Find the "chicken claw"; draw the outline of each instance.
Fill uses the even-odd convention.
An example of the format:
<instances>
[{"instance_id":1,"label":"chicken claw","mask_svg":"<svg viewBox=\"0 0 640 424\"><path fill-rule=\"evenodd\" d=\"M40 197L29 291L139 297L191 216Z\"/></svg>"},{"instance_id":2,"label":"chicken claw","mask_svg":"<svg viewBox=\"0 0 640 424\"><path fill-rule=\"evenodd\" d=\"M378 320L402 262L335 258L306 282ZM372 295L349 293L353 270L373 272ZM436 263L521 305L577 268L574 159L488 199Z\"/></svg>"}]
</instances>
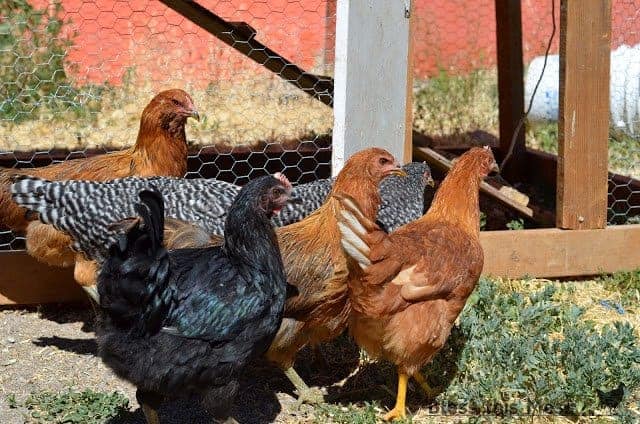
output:
<instances>
[{"instance_id":1,"label":"chicken claw","mask_svg":"<svg viewBox=\"0 0 640 424\"><path fill-rule=\"evenodd\" d=\"M324 402L324 395L320 389L316 388L310 388L297 373L293 367L291 367L284 371L286 376L295 387L298 398L296 404L296 408L298 408L304 403L312 405L317 405Z\"/></svg>"},{"instance_id":2,"label":"chicken claw","mask_svg":"<svg viewBox=\"0 0 640 424\"><path fill-rule=\"evenodd\" d=\"M384 417L384 421L389 421L397 419L406 419L406 395L408 379L408 374L400 372L398 376L398 381L397 396L396 403L393 409L387 413Z\"/></svg>"},{"instance_id":3,"label":"chicken claw","mask_svg":"<svg viewBox=\"0 0 640 424\"><path fill-rule=\"evenodd\" d=\"M423 375L419 372L418 372L412 376L421 387L424 392L425 392L427 399L431 400L435 398L436 397L438 393L436 389L432 388L428 383Z\"/></svg>"},{"instance_id":4,"label":"chicken claw","mask_svg":"<svg viewBox=\"0 0 640 424\"><path fill-rule=\"evenodd\" d=\"M296 403L296 408L299 408L302 404L313 405L319 405L325 402L324 395L321 389L315 387L311 387L304 390L298 392L298 399Z\"/></svg>"}]
</instances>

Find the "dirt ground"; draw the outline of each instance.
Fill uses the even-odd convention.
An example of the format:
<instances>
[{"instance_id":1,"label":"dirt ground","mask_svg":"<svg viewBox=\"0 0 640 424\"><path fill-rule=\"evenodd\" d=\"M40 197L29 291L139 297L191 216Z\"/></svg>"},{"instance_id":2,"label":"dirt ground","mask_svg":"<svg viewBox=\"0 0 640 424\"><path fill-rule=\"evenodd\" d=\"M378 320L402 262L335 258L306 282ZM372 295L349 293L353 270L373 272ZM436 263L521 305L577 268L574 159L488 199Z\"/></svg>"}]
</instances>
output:
<instances>
[{"instance_id":1,"label":"dirt ground","mask_svg":"<svg viewBox=\"0 0 640 424\"><path fill-rule=\"evenodd\" d=\"M94 312L90 309L62 305L28 310L20 309L0 310L0 423L5 424L25 423L26 410L22 408L10 409L7 400L7 395L15 395L16 399L23 400L32 392L47 391L62 392L68 389L79 391L87 389L104 392L120 391L129 398L130 411L109 421L109 424L144 423L142 412L135 398L135 387L115 376L96 355L96 345L93 332ZM247 371L232 414L242 423L287 423L316 422L312 407L305 405L297 407L292 387L281 372L267 364L256 364ZM320 372L309 368L309 352L302 351L297 368L301 375L311 385L329 385L348 376L358 362L358 352L353 350L345 361L344 354L337 356L329 350L324 352L327 358L341 358L341 363L324 364L327 368ZM197 400L168 402L159 412L163 423L211 423L210 417L199 407Z\"/></svg>"},{"instance_id":2,"label":"dirt ground","mask_svg":"<svg viewBox=\"0 0 640 424\"><path fill-rule=\"evenodd\" d=\"M0 310L0 423L7 424L23 423L26 410L9 408L6 397L13 393L17 399L24 399L29 393L37 391L63 391L67 389L80 390L89 389L105 392L120 391L130 399L130 413L110 421L111 424L144 423L143 417L135 396L135 388L128 383L115 377L96 355L96 347L93 330L93 312L88 309L78 309L68 310L64 307L49 307L39 310ZM234 407L234 415L244 423L282 422L306 422L309 408L304 405L299 411L295 411L295 399L283 376L278 371L264 365L249 373ZM164 423L211 423L210 419L194 400L166 404L160 412ZM257 371L265 378L255 379L251 377Z\"/></svg>"}]
</instances>

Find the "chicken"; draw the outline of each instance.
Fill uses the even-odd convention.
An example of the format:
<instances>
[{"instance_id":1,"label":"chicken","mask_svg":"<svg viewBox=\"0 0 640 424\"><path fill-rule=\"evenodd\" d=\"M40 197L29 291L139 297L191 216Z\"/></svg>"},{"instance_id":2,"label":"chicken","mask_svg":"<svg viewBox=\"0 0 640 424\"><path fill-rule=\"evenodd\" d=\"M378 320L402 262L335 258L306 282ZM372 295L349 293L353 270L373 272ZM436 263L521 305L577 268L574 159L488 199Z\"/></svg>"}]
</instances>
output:
<instances>
[{"instance_id":1,"label":"chicken","mask_svg":"<svg viewBox=\"0 0 640 424\"><path fill-rule=\"evenodd\" d=\"M291 317L284 320L281 328L267 355L268 359L278 364L293 383L302 401L319 402L321 397L317 390L311 390L292 368L297 352L308 344L315 345L338 336L346 327L349 312L346 283L348 274L346 258L341 248L336 216L340 209L337 200L330 196L322 207L301 221L276 230L289 283L297 287L301 294L287 301L287 314ZM94 259L101 255L108 240L96 235L92 228L100 232L110 219L99 220L91 227L89 218L85 223L78 224L78 210L102 210L109 201L92 203L92 208L80 208L76 206L83 196L77 196L97 185L58 189L59 183L52 184L28 177L22 177L13 186L17 202L41 213L40 218L72 233L80 250L90 250ZM332 193L345 193L367 204L366 215L369 219L375 219L381 200L378 187L383 178L406 174L397 165L392 155L382 149L372 148L357 153L350 158L336 179ZM193 225L173 221L170 231L171 237L181 247L201 246L209 236ZM433 182L426 170L420 174L417 186L421 198L425 183ZM59 203L69 205L68 211L49 207L46 200L60 195ZM390 199L395 197L394 208L401 209L403 202L393 190L389 193ZM175 190L168 190L165 194L170 197ZM74 196L77 200L72 202L66 196ZM411 211L413 215L420 216L421 212ZM97 239L96 243L91 242L93 237ZM88 272L95 272L95 267Z\"/></svg>"},{"instance_id":2,"label":"chicken","mask_svg":"<svg viewBox=\"0 0 640 424\"><path fill-rule=\"evenodd\" d=\"M339 336L346 327L350 309L347 294L347 259L341 247L337 219L342 207L334 195L341 193L351 196L364 206L363 212L368 219L375 220L381 202L378 187L381 180L390 175L406 175L396 162L392 155L385 150L377 148L368 148L351 156L337 177L329 198L319 209L301 221L278 229L277 234L289 284L297 288L299 295L289 298L285 307L285 319L266 355L267 359L281 367L298 392L299 400L316 403L322 400L321 393L308 387L292 368L297 352L306 345L314 346Z\"/></svg>"},{"instance_id":3,"label":"chicken","mask_svg":"<svg viewBox=\"0 0 640 424\"><path fill-rule=\"evenodd\" d=\"M164 216L162 196L158 192L142 191L136 208L139 218L118 223L112 228L126 231L111 248L98 280L100 299L99 318L96 331L100 358L118 375L137 386L137 397L149 424L159 424L157 409L164 397L202 395L204 407L217 419L226 418L238 387L237 378L249 360L265 352L281 323L287 287L283 266L275 234L270 219L290 198L291 186L284 176L277 174L252 180L241 190L230 209L225 226L225 239L222 246L197 249L165 250L162 246Z\"/></svg>"},{"instance_id":4,"label":"chicken","mask_svg":"<svg viewBox=\"0 0 640 424\"><path fill-rule=\"evenodd\" d=\"M200 119L190 96L182 90L172 89L157 94L145 108L142 113L137 140L133 147L121 151L83 159L72 160L39 168L23 169L0 169L0 225L19 233L26 233L26 242L29 253L41 261L54 266L71 266L75 259L75 254L70 248L71 238L50 226L37 221L29 222L38 218L12 200L10 189L11 182L15 176L27 174L52 180L71 179L79 179L101 181L135 175L142 176L182 176L186 173L187 147L185 131L185 124L188 117Z\"/></svg>"},{"instance_id":5,"label":"chicken","mask_svg":"<svg viewBox=\"0 0 640 424\"><path fill-rule=\"evenodd\" d=\"M442 183L428 212L418 220L410 223L389 234L381 230L367 215L367 206L361 206L361 200L343 194L339 196L342 209L339 225L344 249L350 258L349 297L352 309L349 321L349 329L358 345L373 357L384 358L394 363L398 369L399 381L395 407L385 416L386 420L406 417L405 403L408 378L413 376L429 396L434 394L420 372L421 367L428 363L446 342L453 324L478 281L483 267L483 253L479 240L479 186L482 179L498 167L489 148L473 148L460 157Z\"/></svg>"},{"instance_id":6,"label":"chicken","mask_svg":"<svg viewBox=\"0 0 640 424\"><path fill-rule=\"evenodd\" d=\"M108 246L114 242L114 235L108 228L110 223L133 215L137 193L144 189L156 189L164 196L166 217L191 223L180 231L179 244L174 245L172 236L165 235L165 245L172 248L185 247L201 247L209 243L209 237L198 228L210 234L221 236L227 212L240 187L223 181L208 179L182 179L162 177L143 178L133 177L103 182L73 180L52 182L29 177L20 177L12 187L13 198L16 203L38 213L42 222L49 224L71 236L74 249L84 252L83 258L98 261L97 265L78 260L75 272L77 281L85 287L95 285L95 271L106 255ZM382 202L378 217L384 227L393 229L421 216L423 212L425 185L433 185L429 167L424 163L410 163L403 167L409 177L390 176L381 182L380 191ZM283 226L303 218L318 208L327 197L332 187L332 180L326 179L295 186L292 194L302 202L288 204L272 221L278 226ZM176 233L179 226L175 220L167 220L170 224L169 232ZM86 208L78 206L82 204L93 206Z\"/></svg>"},{"instance_id":7,"label":"chicken","mask_svg":"<svg viewBox=\"0 0 640 424\"><path fill-rule=\"evenodd\" d=\"M216 179L191 179L160 177L143 178L133 177L102 182L76 180L50 181L28 176L19 178L12 188L13 199L19 205L39 214L41 220L72 236L76 248L85 252L87 257L101 261L113 235L107 228L110 223L132 215L138 191L156 189L164 196L166 217L196 224L210 234L222 236L227 211L241 187ZM424 208L424 187L433 183L429 168L425 163L411 163L402 167L409 177L390 176L381 182L379 191L383 202L377 217L385 229L392 230L421 216ZM301 202L289 204L272 220L276 226L288 225L304 218L320 207L329 195L333 182L329 178L293 187L293 194ZM79 203L95 206L90 208L78 208Z\"/></svg>"}]
</instances>

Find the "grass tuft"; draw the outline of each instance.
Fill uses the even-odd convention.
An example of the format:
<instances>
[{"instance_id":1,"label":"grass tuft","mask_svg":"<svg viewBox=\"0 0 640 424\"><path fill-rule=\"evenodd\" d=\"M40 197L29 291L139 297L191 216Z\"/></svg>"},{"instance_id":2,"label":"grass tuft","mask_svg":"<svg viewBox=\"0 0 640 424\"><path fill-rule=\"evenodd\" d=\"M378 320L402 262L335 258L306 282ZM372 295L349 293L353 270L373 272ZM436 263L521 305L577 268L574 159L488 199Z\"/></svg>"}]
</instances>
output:
<instances>
[{"instance_id":1,"label":"grass tuft","mask_svg":"<svg viewBox=\"0 0 640 424\"><path fill-rule=\"evenodd\" d=\"M124 394L117 392L105 393L86 390L79 392L69 390L63 393L43 392L31 393L23 403L18 402L13 394L7 397L7 402L11 408L25 408L28 412L26 419L31 423L93 423L97 424L106 422L128 408L128 399Z\"/></svg>"},{"instance_id":2,"label":"grass tuft","mask_svg":"<svg viewBox=\"0 0 640 424\"><path fill-rule=\"evenodd\" d=\"M619 273L584 282L557 282L539 279L511 280L483 278L467 303L445 347L423 371L432 386L441 391L434 404L414 403L424 398L416 385L408 392L408 399L415 414L411 418L412 422L506 422L566 423L573 422L640 422L640 320L637 297L640 286L640 270L632 273ZM353 404L345 405L329 405L316 410L317 422L351 422L374 423L383 413L378 403ZM622 402L615 408L603 406L596 390L610 391L618 387L621 382L626 386ZM384 378L391 392L395 391L395 371L393 366L381 366L379 372L389 373ZM622 314L615 306L608 309L603 299L614 305L619 301L624 309Z\"/></svg>"}]
</instances>

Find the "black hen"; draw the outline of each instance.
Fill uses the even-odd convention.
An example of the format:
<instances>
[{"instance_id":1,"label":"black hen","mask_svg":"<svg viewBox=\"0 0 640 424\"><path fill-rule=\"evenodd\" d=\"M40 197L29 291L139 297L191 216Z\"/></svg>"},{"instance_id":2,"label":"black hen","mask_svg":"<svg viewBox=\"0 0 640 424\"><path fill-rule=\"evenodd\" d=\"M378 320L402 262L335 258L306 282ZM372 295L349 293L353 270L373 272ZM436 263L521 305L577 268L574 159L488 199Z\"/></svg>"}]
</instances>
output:
<instances>
[{"instance_id":1,"label":"black hen","mask_svg":"<svg viewBox=\"0 0 640 424\"><path fill-rule=\"evenodd\" d=\"M290 197L291 186L283 175L263 177L249 182L240 192L231 207L226 221L224 245L217 247L166 251L162 246L164 216L162 196L156 192L142 191L136 209L140 218L120 224L126 231L112 247L98 279L101 311L97 332L99 353L103 360L116 374L138 386L137 396L149 423L158 423L156 410L163 397L202 395L205 408L217 418L226 418L238 387L237 378L246 363L266 351L281 323L286 292L286 279L276 237L270 218L286 204Z\"/></svg>"}]
</instances>

